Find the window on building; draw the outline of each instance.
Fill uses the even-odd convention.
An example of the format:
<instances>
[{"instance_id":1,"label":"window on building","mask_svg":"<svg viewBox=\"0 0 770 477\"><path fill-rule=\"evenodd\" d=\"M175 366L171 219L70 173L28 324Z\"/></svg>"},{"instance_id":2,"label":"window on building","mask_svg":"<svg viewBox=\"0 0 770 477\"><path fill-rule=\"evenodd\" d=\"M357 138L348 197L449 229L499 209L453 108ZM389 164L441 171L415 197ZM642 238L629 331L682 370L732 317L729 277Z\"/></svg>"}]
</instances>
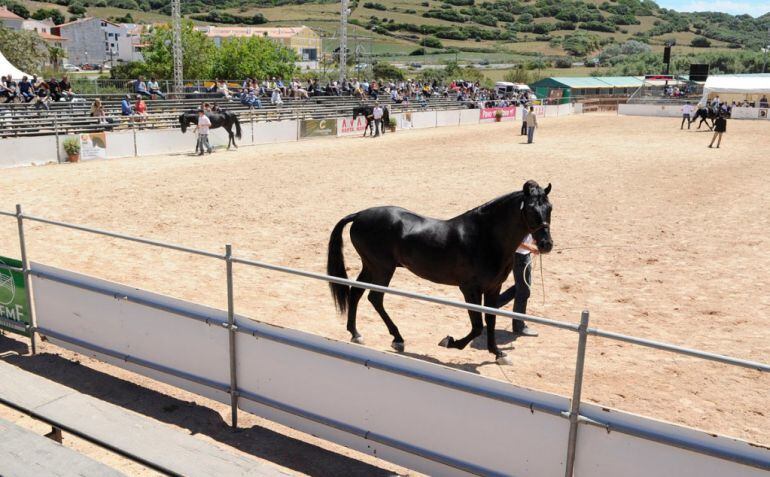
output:
<instances>
[{"instance_id":1,"label":"window on building","mask_svg":"<svg viewBox=\"0 0 770 477\"><path fill-rule=\"evenodd\" d=\"M317 61L318 58L317 53L317 49L313 48L302 48L301 51L302 60L305 61Z\"/></svg>"}]
</instances>

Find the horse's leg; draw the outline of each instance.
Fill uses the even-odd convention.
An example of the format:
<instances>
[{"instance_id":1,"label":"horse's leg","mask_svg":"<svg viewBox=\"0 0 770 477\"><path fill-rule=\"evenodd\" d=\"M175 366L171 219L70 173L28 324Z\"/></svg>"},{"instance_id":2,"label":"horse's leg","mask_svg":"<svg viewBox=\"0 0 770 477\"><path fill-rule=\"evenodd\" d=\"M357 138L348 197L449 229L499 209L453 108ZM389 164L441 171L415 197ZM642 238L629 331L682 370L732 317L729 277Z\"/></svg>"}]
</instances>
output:
<instances>
[{"instance_id":1,"label":"horse's leg","mask_svg":"<svg viewBox=\"0 0 770 477\"><path fill-rule=\"evenodd\" d=\"M485 322L487 330L487 346L489 352L495 355L498 364L510 364L509 360L506 357L506 353L500 351L497 345L495 332L496 320L496 315L487 313L485 316ZM484 304L485 306L494 308L498 304L500 287L484 294Z\"/></svg>"},{"instance_id":2,"label":"horse's leg","mask_svg":"<svg viewBox=\"0 0 770 477\"><path fill-rule=\"evenodd\" d=\"M356 317L358 304L365 290L361 288L352 287L349 295L348 302L347 330L351 333L351 341L359 344L363 344L363 339L356 327ZM370 274L365 265L357 277L357 281L368 282L370 281Z\"/></svg>"},{"instance_id":3,"label":"horse's leg","mask_svg":"<svg viewBox=\"0 0 770 477\"><path fill-rule=\"evenodd\" d=\"M448 336L442 340L438 345L449 348L464 349L472 340L481 335L483 328L482 316L480 312L472 311L468 311L472 327L470 333L462 339L456 340L452 337ZM476 305L480 305L482 296L480 291L474 289L472 290L460 288L467 303Z\"/></svg>"},{"instance_id":4,"label":"horse's leg","mask_svg":"<svg viewBox=\"0 0 770 477\"><path fill-rule=\"evenodd\" d=\"M395 324L389 316L385 309L383 304L384 294L381 292L370 291L368 295L368 299L383 320L389 332L393 337L391 347L398 352L404 352L404 340ZM395 267L391 269L383 272L374 277L371 283L383 286L387 286L390 282L395 271Z\"/></svg>"}]
</instances>

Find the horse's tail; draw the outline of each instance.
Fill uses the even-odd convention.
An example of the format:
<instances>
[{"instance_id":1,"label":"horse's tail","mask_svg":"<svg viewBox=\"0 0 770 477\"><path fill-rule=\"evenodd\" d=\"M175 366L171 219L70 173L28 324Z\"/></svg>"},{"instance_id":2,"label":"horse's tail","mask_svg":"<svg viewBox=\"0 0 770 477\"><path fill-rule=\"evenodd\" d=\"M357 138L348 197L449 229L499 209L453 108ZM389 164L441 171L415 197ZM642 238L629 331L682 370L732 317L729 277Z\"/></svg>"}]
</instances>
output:
<instances>
[{"instance_id":1,"label":"horse's tail","mask_svg":"<svg viewBox=\"0 0 770 477\"><path fill-rule=\"evenodd\" d=\"M336 277L346 279L348 278L345 266L343 252L343 242L342 233L345 226L356 219L358 212L345 217L337 223L332 232L329 240L327 266L327 274ZM335 304L340 313L344 313L347 309L348 299L350 292L350 286L330 282L329 285Z\"/></svg>"},{"instance_id":2,"label":"horse's tail","mask_svg":"<svg viewBox=\"0 0 770 477\"><path fill-rule=\"evenodd\" d=\"M242 132L240 123L237 114L233 114L234 118L234 124L236 128L236 137L239 139L243 138L242 137Z\"/></svg>"}]
</instances>

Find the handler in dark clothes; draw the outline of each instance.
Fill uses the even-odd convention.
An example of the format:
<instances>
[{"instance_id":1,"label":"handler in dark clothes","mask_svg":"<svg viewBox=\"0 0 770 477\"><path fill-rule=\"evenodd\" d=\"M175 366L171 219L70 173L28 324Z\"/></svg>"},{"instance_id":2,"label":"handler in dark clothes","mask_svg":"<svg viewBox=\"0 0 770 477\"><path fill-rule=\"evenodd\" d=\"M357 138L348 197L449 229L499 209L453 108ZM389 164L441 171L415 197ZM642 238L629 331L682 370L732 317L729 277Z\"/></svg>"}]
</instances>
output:
<instances>
[{"instance_id":1,"label":"handler in dark clothes","mask_svg":"<svg viewBox=\"0 0 770 477\"><path fill-rule=\"evenodd\" d=\"M498 307L502 307L514 299L513 312L517 313L526 314L527 301L530 296L531 270L531 255L540 253L531 235L526 236L515 252L514 257L513 273L515 284L500 294L498 301ZM525 336L538 336L537 332L528 327L523 320L513 319L513 332Z\"/></svg>"},{"instance_id":2,"label":"handler in dark clothes","mask_svg":"<svg viewBox=\"0 0 770 477\"><path fill-rule=\"evenodd\" d=\"M726 132L726 119L724 114L720 114L718 118L714 121L714 134L711 142L708 147L712 148L714 141L718 139L716 148L719 148L721 143L721 139L724 132Z\"/></svg>"}]
</instances>

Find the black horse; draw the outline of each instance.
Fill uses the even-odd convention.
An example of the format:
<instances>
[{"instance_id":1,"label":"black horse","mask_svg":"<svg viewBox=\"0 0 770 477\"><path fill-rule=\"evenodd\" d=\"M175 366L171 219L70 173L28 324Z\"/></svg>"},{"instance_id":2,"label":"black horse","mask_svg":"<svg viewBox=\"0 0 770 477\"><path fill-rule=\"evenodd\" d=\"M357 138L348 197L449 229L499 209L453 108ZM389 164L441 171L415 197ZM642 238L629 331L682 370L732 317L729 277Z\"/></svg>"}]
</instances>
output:
<instances>
[{"instance_id":1,"label":"black horse","mask_svg":"<svg viewBox=\"0 0 770 477\"><path fill-rule=\"evenodd\" d=\"M366 120L366 125L363 137L365 137L368 130L370 132L370 136L374 136L374 128L373 113L374 107L369 105L362 105L353 109L353 117L354 121L361 114ZM390 120L389 113L389 108L383 105L383 113L381 129L382 129L381 134L385 134L386 125L388 125Z\"/></svg>"},{"instance_id":2,"label":"black horse","mask_svg":"<svg viewBox=\"0 0 770 477\"><path fill-rule=\"evenodd\" d=\"M370 208L347 216L337 223L331 234L328 250L327 273L334 277L347 278L343 254L342 232L347 223L352 223L350 234L351 240L362 261L362 269L356 280L384 286L388 285L397 267L404 267L421 277L434 282L459 287L467 303L480 305L483 300L485 306L497 308L501 286L512 270L515 249L530 232L542 253L549 253L553 246L549 224L552 207L548 199L551 185L543 189L534 181L526 181L522 190L505 195L448 220L428 218L398 207L391 206ZM339 311L347 314L347 330L351 333L353 342L362 343L362 338L356 327L356 310L364 289L329 283L333 298ZM393 338L392 349L404 351L404 339L383 307L383 292L369 291L368 298L385 323ZM472 328L468 335L458 341L449 336L438 345L462 350L483 331L481 312L469 311ZM495 337L496 315L486 314L488 349L500 363L506 362L504 353L498 349Z\"/></svg>"},{"instance_id":3,"label":"black horse","mask_svg":"<svg viewBox=\"0 0 770 477\"><path fill-rule=\"evenodd\" d=\"M229 111L221 110L216 112L207 112L206 115L212 123L211 128L214 129L222 127L228 132L229 139L227 148L230 149L231 144L237 149L235 138L241 139L242 133L240 123L236 114ZM181 130L184 134L190 125L197 125L198 121L198 111L187 111L179 116L179 121L181 126ZM235 128L235 135L233 132L233 125Z\"/></svg>"},{"instance_id":4,"label":"black horse","mask_svg":"<svg viewBox=\"0 0 770 477\"><path fill-rule=\"evenodd\" d=\"M701 119L698 125L697 129L700 129L701 125L705 122L710 131L711 129L712 131L716 118L719 117L719 113L714 111L711 107L701 107L697 109L695 116L690 120L690 123L695 122L699 118ZM712 121L710 126L708 120Z\"/></svg>"}]
</instances>

